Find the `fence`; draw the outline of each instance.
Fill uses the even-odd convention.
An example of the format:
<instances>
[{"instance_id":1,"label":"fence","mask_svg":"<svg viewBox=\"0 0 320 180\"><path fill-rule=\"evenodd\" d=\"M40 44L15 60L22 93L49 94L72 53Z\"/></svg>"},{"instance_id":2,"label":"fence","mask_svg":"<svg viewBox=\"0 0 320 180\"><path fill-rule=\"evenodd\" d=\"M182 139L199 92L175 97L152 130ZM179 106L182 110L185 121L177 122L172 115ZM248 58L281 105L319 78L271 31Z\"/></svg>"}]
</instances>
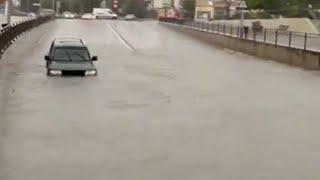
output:
<instances>
[{"instance_id":1,"label":"fence","mask_svg":"<svg viewBox=\"0 0 320 180\"><path fill-rule=\"evenodd\" d=\"M305 50L305 51L320 52L320 34L313 34L297 32L287 31L285 27L277 29L268 29L262 28L257 30L250 27L240 28L239 26L235 26L222 24L218 24L205 22L183 21L175 21L163 21L166 22L173 23L181 25L187 28L191 28L196 30L203 31L211 33L220 34L225 36L229 36L237 38L246 39L252 41L261 42L278 46L281 46L293 48Z\"/></svg>"},{"instance_id":2,"label":"fence","mask_svg":"<svg viewBox=\"0 0 320 180\"><path fill-rule=\"evenodd\" d=\"M12 42L22 34L28 30L29 30L52 19L52 16L42 16L34 19L28 20L27 20L11 24L0 30L0 55L2 55L5 51L12 43Z\"/></svg>"}]
</instances>

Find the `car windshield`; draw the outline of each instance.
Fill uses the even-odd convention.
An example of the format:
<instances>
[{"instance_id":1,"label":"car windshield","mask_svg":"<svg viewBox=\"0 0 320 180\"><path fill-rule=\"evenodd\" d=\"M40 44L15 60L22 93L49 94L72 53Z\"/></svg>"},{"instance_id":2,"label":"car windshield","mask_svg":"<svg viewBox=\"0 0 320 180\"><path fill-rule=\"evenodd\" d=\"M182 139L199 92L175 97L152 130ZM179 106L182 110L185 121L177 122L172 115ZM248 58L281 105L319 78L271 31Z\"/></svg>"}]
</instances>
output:
<instances>
[{"instance_id":1,"label":"car windshield","mask_svg":"<svg viewBox=\"0 0 320 180\"><path fill-rule=\"evenodd\" d=\"M90 60L90 57L87 49L85 48L57 48L54 53L54 58L55 60L68 61L85 61Z\"/></svg>"}]
</instances>

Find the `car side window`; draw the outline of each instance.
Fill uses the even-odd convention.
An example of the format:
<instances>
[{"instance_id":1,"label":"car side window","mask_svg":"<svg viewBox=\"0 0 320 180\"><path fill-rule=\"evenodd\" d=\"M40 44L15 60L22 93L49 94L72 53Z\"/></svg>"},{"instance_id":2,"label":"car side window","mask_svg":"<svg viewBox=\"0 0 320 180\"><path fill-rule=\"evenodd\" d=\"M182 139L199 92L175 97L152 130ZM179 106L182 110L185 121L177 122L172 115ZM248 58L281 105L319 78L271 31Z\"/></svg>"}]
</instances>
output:
<instances>
[{"instance_id":1,"label":"car side window","mask_svg":"<svg viewBox=\"0 0 320 180\"><path fill-rule=\"evenodd\" d=\"M49 56L52 56L53 47L54 43L52 43L50 47Z\"/></svg>"}]
</instances>

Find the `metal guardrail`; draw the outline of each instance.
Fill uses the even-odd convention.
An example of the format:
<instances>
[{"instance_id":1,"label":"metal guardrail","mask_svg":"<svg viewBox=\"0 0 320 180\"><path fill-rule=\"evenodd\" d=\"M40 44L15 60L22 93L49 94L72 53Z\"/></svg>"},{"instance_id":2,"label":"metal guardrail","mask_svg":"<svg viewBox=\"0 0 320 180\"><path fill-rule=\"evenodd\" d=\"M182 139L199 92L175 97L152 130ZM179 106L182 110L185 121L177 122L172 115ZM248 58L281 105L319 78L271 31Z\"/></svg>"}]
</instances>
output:
<instances>
[{"instance_id":1,"label":"metal guardrail","mask_svg":"<svg viewBox=\"0 0 320 180\"><path fill-rule=\"evenodd\" d=\"M278 46L286 47L305 50L305 51L320 52L320 34L303 33L299 32L288 31L280 29L262 29L258 31L248 27L244 28L241 32L240 26L234 26L223 24L219 24L206 22L184 21L175 21L169 20L171 21L162 20L162 22L171 23L183 26L186 28L189 28L200 31L228 36L241 39L245 39L251 41L259 42L263 43L272 44Z\"/></svg>"},{"instance_id":2,"label":"metal guardrail","mask_svg":"<svg viewBox=\"0 0 320 180\"><path fill-rule=\"evenodd\" d=\"M0 56L2 56L2 55L5 51L12 43L14 41L22 34L27 31L50 20L54 17L51 16L42 16L37 18L29 20L25 20L20 22L18 22L11 24L0 30Z\"/></svg>"}]
</instances>

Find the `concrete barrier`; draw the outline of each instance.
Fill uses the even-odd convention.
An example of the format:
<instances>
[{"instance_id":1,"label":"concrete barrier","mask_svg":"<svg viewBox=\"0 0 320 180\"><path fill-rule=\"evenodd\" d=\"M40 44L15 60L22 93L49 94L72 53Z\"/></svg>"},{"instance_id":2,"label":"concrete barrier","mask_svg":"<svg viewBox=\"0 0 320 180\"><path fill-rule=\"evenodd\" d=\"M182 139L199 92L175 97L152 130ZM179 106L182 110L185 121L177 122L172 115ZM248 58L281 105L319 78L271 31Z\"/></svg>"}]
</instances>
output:
<instances>
[{"instance_id":1,"label":"concrete barrier","mask_svg":"<svg viewBox=\"0 0 320 180\"><path fill-rule=\"evenodd\" d=\"M234 37L227 36L193 29L178 25L160 22L160 24L180 33L188 34L187 35L212 45L216 45L234 50L243 52L248 54L267 59L271 59L279 62L299 67L310 70L320 70L320 53L316 52L309 51L305 51L300 49L278 46L261 42L256 42L251 40L241 39Z\"/></svg>"},{"instance_id":2,"label":"concrete barrier","mask_svg":"<svg viewBox=\"0 0 320 180\"><path fill-rule=\"evenodd\" d=\"M256 21L259 21L264 28L271 29L278 29L280 25L285 25L289 26L289 27L288 31L299 32L303 33L318 34L319 32L318 30L313 23L309 18L281 18L277 19L248 19L244 20L244 25L247 26L252 27L252 23ZM224 24L229 25L238 26L240 22L239 20L214 20L210 22L213 23Z\"/></svg>"}]
</instances>

